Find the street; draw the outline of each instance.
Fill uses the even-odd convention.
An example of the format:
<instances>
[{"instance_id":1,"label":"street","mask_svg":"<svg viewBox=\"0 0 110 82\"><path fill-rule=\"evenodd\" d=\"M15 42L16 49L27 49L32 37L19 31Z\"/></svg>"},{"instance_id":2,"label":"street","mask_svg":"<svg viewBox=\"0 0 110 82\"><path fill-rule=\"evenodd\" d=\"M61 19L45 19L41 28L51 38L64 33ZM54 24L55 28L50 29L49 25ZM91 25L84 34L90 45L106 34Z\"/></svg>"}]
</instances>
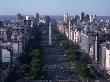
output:
<instances>
[{"instance_id":1,"label":"street","mask_svg":"<svg viewBox=\"0 0 110 82\"><path fill-rule=\"evenodd\" d=\"M81 82L78 78L74 73L73 68L74 68L72 64L67 58L64 53L65 53L65 50L61 48L59 44L55 44L54 45L55 41L53 41L52 46L49 46L48 39L49 38L48 35L48 27L42 27L41 31L43 31L47 30L47 32L42 32L42 40L41 44L43 49L43 62L42 71L42 75L41 79L48 80L65 80L67 82Z\"/></svg>"}]
</instances>

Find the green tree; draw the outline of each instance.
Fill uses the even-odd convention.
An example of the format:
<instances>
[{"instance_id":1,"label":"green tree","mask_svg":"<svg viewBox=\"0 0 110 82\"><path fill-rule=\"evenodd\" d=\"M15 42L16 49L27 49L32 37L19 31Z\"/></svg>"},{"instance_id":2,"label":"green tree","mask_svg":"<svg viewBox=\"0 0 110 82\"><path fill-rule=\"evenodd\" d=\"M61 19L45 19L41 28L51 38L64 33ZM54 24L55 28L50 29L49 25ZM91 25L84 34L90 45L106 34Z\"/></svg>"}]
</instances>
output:
<instances>
[{"instance_id":1,"label":"green tree","mask_svg":"<svg viewBox=\"0 0 110 82\"><path fill-rule=\"evenodd\" d=\"M76 53L78 52L74 51L76 50L70 49L66 51L66 54L69 59L69 60L73 62L78 60L79 56L80 55Z\"/></svg>"},{"instance_id":2,"label":"green tree","mask_svg":"<svg viewBox=\"0 0 110 82\"><path fill-rule=\"evenodd\" d=\"M90 71L88 67L87 69L87 65L83 63L79 62L81 63L77 64L77 66L75 68L75 72L83 77L89 77L90 73Z\"/></svg>"},{"instance_id":3,"label":"green tree","mask_svg":"<svg viewBox=\"0 0 110 82\"><path fill-rule=\"evenodd\" d=\"M34 51L33 49L30 55L33 57L31 58L35 58L39 59L40 57L40 51L38 49L34 49Z\"/></svg>"},{"instance_id":4,"label":"green tree","mask_svg":"<svg viewBox=\"0 0 110 82\"><path fill-rule=\"evenodd\" d=\"M70 48L70 44L67 42L63 41L61 44L61 46L65 49L69 49Z\"/></svg>"},{"instance_id":5,"label":"green tree","mask_svg":"<svg viewBox=\"0 0 110 82\"><path fill-rule=\"evenodd\" d=\"M59 41L61 38L60 39L60 34L54 34L55 39Z\"/></svg>"},{"instance_id":6,"label":"green tree","mask_svg":"<svg viewBox=\"0 0 110 82\"><path fill-rule=\"evenodd\" d=\"M40 66L39 62L40 60L34 58L31 62L30 68L31 72L31 74L35 80L37 78L40 71Z\"/></svg>"}]
</instances>

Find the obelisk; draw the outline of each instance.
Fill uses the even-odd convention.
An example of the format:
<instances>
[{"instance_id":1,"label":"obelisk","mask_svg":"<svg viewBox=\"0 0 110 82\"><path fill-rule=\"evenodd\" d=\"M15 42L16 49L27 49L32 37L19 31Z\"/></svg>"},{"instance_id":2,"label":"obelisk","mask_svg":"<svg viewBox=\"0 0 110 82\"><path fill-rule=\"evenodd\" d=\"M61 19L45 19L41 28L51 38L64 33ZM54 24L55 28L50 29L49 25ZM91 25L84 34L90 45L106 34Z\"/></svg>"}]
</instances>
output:
<instances>
[{"instance_id":1,"label":"obelisk","mask_svg":"<svg viewBox=\"0 0 110 82\"><path fill-rule=\"evenodd\" d=\"M51 21L49 24L49 45L52 45L52 41L51 34Z\"/></svg>"}]
</instances>

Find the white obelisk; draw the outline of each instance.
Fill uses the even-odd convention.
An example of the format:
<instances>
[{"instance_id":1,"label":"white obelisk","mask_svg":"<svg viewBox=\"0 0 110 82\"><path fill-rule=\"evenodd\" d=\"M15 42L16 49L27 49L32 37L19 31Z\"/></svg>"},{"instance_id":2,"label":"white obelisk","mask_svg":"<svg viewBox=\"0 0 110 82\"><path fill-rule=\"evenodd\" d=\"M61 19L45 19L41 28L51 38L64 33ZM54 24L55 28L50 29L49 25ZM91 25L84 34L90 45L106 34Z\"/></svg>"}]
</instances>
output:
<instances>
[{"instance_id":1,"label":"white obelisk","mask_svg":"<svg viewBox=\"0 0 110 82\"><path fill-rule=\"evenodd\" d=\"M49 24L49 45L53 44L52 43L51 32L51 21Z\"/></svg>"}]
</instances>

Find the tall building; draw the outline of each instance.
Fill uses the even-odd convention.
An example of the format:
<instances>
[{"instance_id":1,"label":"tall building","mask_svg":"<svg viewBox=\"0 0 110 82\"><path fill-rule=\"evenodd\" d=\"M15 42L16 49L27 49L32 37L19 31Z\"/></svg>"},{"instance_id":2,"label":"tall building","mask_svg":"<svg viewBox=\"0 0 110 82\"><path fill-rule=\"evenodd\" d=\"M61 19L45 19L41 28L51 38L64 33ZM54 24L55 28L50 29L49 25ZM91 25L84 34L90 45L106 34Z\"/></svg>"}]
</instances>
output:
<instances>
[{"instance_id":1,"label":"tall building","mask_svg":"<svg viewBox=\"0 0 110 82\"><path fill-rule=\"evenodd\" d=\"M36 13L35 18L39 18L39 13Z\"/></svg>"},{"instance_id":2,"label":"tall building","mask_svg":"<svg viewBox=\"0 0 110 82\"><path fill-rule=\"evenodd\" d=\"M48 15L44 17L44 20L48 25L49 23L51 20L51 19Z\"/></svg>"},{"instance_id":3,"label":"tall building","mask_svg":"<svg viewBox=\"0 0 110 82\"><path fill-rule=\"evenodd\" d=\"M81 21L84 21L85 17L85 15L83 11L81 14Z\"/></svg>"},{"instance_id":4,"label":"tall building","mask_svg":"<svg viewBox=\"0 0 110 82\"><path fill-rule=\"evenodd\" d=\"M90 18L89 14L86 14L85 16L85 20L87 23L90 19Z\"/></svg>"},{"instance_id":5,"label":"tall building","mask_svg":"<svg viewBox=\"0 0 110 82\"><path fill-rule=\"evenodd\" d=\"M23 16L19 13L17 15L17 20L22 20Z\"/></svg>"},{"instance_id":6,"label":"tall building","mask_svg":"<svg viewBox=\"0 0 110 82\"><path fill-rule=\"evenodd\" d=\"M71 22L69 20L69 34L68 32L69 36L69 39L71 39Z\"/></svg>"},{"instance_id":7,"label":"tall building","mask_svg":"<svg viewBox=\"0 0 110 82\"><path fill-rule=\"evenodd\" d=\"M80 30L79 32L76 28L74 31L73 37L74 36L73 42L74 41L75 43L79 43L81 38L81 35Z\"/></svg>"},{"instance_id":8,"label":"tall building","mask_svg":"<svg viewBox=\"0 0 110 82\"><path fill-rule=\"evenodd\" d=\"M95 60L97 63L98 59L98 40L96 35L95 44Z\"/></svg>"},{"instance_id":9,"label":"tall building","mask_svg":"<svg viewBox=\"0 0 110 82\"><path fill-rule=\"evenodd\" d=\"M39 23L39 13L36 13L35 18L35 22L38 23Z\"/></svg>"},{"instance_id":10,"label":"tall building","mask_svg":"<svg viewBox=\"0 0 110 82\"><path fill-rule=\"evenodd\" d=\"M106 45L107 44L103 43L99 45L99 51L100 49L99 53L100 57L99 56L100 60L99 61L100 67L102 70L105 69L106 56Z\"/></svg>"},{"instance_id":11,"label":"tall building","mask_svg":"<svg viewBox=\"0 0 110 82\"><path fill-rule=\"evenodd\" d=\"M68 21L68 13L64 13L64 22L67 23Z\"/></svg>"},{"instance_id":12,"label":"tall building","mask_svg":"<svg viewBox=\"0 0 110 82\"><path fill-rule=\"evenodd\" d=\"M26 16L26 20L29 20L29 16Z\"/></svg>"},{"instance_id":13,"label":"tall building","mask_svg":"<svg viewBox=\"0 0 110 82\"><path fill-rule=\"evenodd\" d=\"M92 22L96 19L96 15L94 14L90 14L90 22Z\"/></svg>"},{"instance_id":14,"label":"tall building","mask_svg":"<svg viewBox=\"0 0 110 82\"><path fill-rule=\"evenodd\" d=\"M94 15L93 13L93 19L97 18L96 17L95 13Z\"/></svg>"},{"instance_id":15,"label":"tall building","mask_svg":"<svg viewBox=\"0 0 110 82\"><path fill-rule=\"evenodd\" d=\"M93 46L95 42L94 43L95 39L95 33L89 30L89 27L86 26L86 28L85 26L83 31L81 31L81 39L80 46L83 51L87 53L90 53L90 47L92 50L91 45L94 47L95 46Z\"/></svg>"},{"instance_id":16,"label":"tall building","mask_svg":"<svg viewBox=\"0 0 110 82\"><path fill-rule=\"evenodd\" d=\"M109 42L107 46L106 44L106 59L105 64L106 62L105 67L109 74L110 74L110 44Z\"/></svg>"},{"instance_id":17,"label":"tall building","mask_svg":"<svg viewBox=\"0 0 110 82\"><path fill-rule=\"evenodd\" d=\"M3 21L0 21L0 28L3 28L4 26Z\"/></svg>"},{"instance_id":18,"label":"tall building","mask_svg":"<svg viewBox=\"0 0 110 82\"><path fill-rule=\"evenodd\" d=\"M8 31L4 28L0 28L0 42L6 42L7 40L7 35L6 31Z\"/></svg>"}]
</instances>

